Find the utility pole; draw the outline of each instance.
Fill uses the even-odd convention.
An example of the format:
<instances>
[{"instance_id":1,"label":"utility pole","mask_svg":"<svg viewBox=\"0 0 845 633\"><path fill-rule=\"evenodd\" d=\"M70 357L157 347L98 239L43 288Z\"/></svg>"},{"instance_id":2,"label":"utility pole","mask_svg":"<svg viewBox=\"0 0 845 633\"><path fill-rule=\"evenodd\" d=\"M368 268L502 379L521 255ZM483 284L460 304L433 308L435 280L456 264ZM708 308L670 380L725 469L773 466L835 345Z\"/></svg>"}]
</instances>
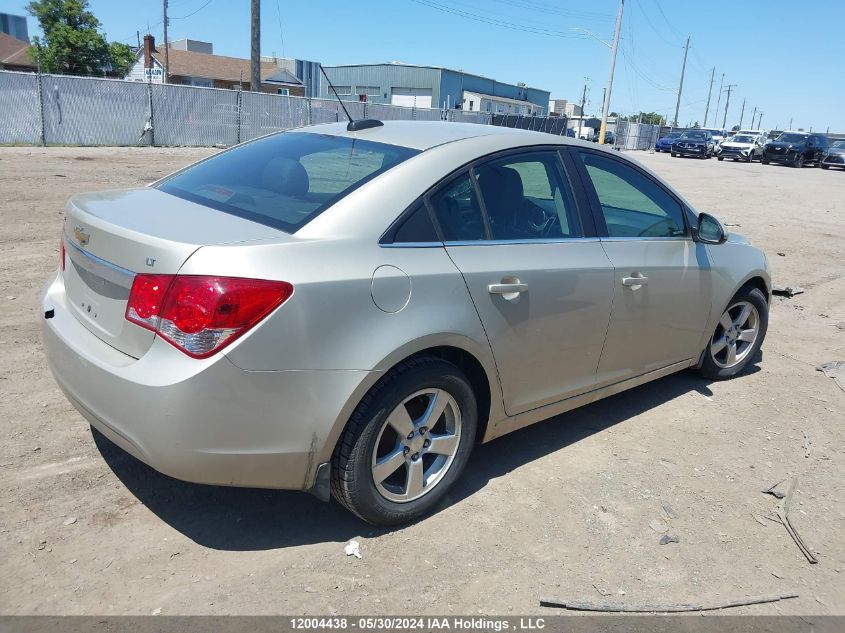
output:
<instances>
[{"instance_id":1,"label":"utility pole","mask_svg":"<svg viewBox=\"0 0 845 633\"><path fill-rule=\"evenodd\" d=\"M613 43L611 49L611 57L608 81L603 106L602 117L599 136L599 144L604 144L605 140L608 114L609 112L609 104L611 97L614 72L620 34L624 5L624 0L620 0L619 8L617 13Z\"/></svg>"},{"instance_id":2,"label":"utility pole","mask_svg":"<svg viewBox=\"0 0 845 633\"><path fill-rule=\"evenodd\" d=\"M720 105L721 96L723 89L723 84L725 75L723 72L721 76L719 92L717 98L717 103L715 111L715 119L717 122L718 112Z\"/></svg>"},{"instance_id":3,"label":"utility pole","mask_svg":"<svg viewBox=\"0 0 845 633\"><path fill-rule=\"evenodd\" d=\"M709 109L713 85L714 81L715 67L711 71L711 76L705 113L703 127L707 128L707 122L709 113Z\"/></svg>"},{"instance_id":4,"label":"utility pole","mask_svg":"<svg viewBox=\"0 0 845 633\"><path fill-rule=\"evenodd\" d=\"M163 83L169 83L169 55L168 32L168 0L163 0L163 26L164 48L164 64Z\"/></svg>"},{"instance_id":5,"label":"utility pole","mask_svg":"<svg viewBox=\"0 0 845 633\"><path fill-rule=\"evenodd\" d=\"M789 123L788 130L792 130L792 128L793 120L791 116Z\"/></svg>"},{"instance_id":6,"label":"utility pole","mask_svg":"<svg viewBox=\"0 0 845 633\"><path fill-rule=\"evenodd\" d=\"M251 91L260 92L260 0L251 0L251 55L250 72L251 78L250 87Z\"/></svg>"},{"instance_id":7,"label":"utility pole","mask_svg":"<svg viewBox=\"0 0 845 633\"><path fill-rule=\"evenodd\" d=\"M730 95L733 88L737 87L737 84L729 84L725 89L727 93L726 104L725 108L724 113L722 128L724 129L726 126L726 120L728 109L729 109Z\"/></svg>"},{"instance_id":8,"label":"utility pole","mask_svg":"<svg viewBox=\"0 0 845 633\"><path fill-rule=\"evenodd\" d=\"M141 49L141 44L140 35L140 31L138 30L136 30L137 45L139 52Z\"/></svg>"},{"instance_id":9,"label":"utility pole","mask_svg":"<svg viewBox=\"0 0 845 633\"><path fill-rule=\"evenodd\" d=\"M739 124L739 128L742 129L742 124L744 116L744 112L746 101L745 97L742 104L742 106Z\"/></svg>"},{"instance_id":10,"label":"utility pole","mask_svg":"<svg viewBox=\"0 0 845 633\"><path fill-rule=\"evenodd\" d=\"M763 129L762 126L762 119L763 113L764 112L760 111L759 116L758 125L757 129Z\"/></svg>"},{"instance_id":11,"label":"utility pole","mask_svg":"<svg viewBox=\"0 0 845 633\"><path fill-rule=\"evenodd\" d=\"M588 77L585 77L585 82L582 95L581 106L581 110L579 122L577 138L580 139L581 137L582 128L584 116L584 110L586 98L587 85Z\"/></svg>"},{"instance_id":12,"label":"utility pole","mask_svg":"<svg viewBox=\"0 0 845 633\"><path fill-rule=\"evenodd\" d=\"M606 97L607 87L603 88L602 107L602 112L604 108L604 104Z\"/></svg>"},{"instance_id":13,"label":"utility pole","mask_svg":"<svg viewBox=\"0 0 845 633\"><path fill-rule=\"evenodd\" d=\"M760 129L754 127L754 123L756 116L757 111L757 107L755 104L752 115L751 129Z\"/></svg>"},{"instance_id":14,"label":"utility pole","mask_svg":"<svg viewBox=\"0 0 845 633\"><path fill-rule=\"evenodd\" d=\"M688 36L684 50L684 55L682 69L680 79L677 99L674 120L674 126L678 126L678 116L684 78L690 39Z\"/></svg>"}]
</instances>

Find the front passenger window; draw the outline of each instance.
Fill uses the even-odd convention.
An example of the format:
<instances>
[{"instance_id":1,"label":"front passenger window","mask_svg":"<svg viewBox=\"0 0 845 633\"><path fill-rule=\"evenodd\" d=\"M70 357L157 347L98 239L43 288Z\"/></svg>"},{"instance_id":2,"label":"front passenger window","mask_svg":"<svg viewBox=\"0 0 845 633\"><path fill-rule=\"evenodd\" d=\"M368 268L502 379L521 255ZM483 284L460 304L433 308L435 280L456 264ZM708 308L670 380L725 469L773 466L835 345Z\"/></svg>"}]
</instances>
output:
<instances>
[{"instance_id":1,"label":"front passenger window","mask_svg":"<svg viewBox=\"0 0 845 633\"><path fill-rule=\"evenodd\" d=\"M582 151L581 156L596 192L610 237L680 237L686 234L682 206L660 186L637 170L617 160Z\"/></svg>"}]
</instances>

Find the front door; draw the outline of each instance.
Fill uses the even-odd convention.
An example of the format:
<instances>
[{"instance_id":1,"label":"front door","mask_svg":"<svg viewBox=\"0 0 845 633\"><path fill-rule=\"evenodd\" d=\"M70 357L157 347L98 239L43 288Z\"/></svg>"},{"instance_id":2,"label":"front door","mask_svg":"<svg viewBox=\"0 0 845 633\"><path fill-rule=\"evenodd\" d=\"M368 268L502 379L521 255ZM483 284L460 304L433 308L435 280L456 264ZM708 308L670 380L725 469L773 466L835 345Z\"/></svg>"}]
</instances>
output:
<instances>
[{"instance_id":1,"label":"front door","mask_svg":"<svg viewBox=\"0 0 845 633\"><path fill-rule=\"evenodd\" d=\"M682 203L658 182L630 162L600 153L583 150L578 152L583 165L588 191L592 200L604 250L612 263L615 277L613 307L604 350L599 365L597 379L599 385L608 384L697 357L702 351L698 348L710 309L711 297L710 264L706 248L691 239Z\"/></svg>"},{"instance_id":2,"label":"front door","mask_svg":"<svg viewBox=\"0 0 845 633\"><path fill-rule=\"evenodd\" d=\"M447 252L462 273L490 343L499 375L506 412L513 415L592 389L593 385L608 323L614 273L600 242L594 237L585 237L572 192L556 151L536 151L511 154L475 166L427 199L441 227Z\"/></svg>"}]
</instances>

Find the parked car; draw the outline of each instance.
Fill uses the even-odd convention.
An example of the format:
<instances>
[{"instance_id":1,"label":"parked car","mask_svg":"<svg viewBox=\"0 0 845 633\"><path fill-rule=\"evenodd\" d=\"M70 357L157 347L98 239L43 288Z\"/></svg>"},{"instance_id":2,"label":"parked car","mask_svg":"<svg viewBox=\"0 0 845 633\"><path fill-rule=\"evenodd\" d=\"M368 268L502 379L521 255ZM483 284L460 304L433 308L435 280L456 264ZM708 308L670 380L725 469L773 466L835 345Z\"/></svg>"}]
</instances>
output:
<instances>
[{"instance_id":1,"label":"parked car","mask_svg":"<svg viewBox=\"0 0 845 633\"><path fill-rule=\"evenodd\" d=\"M845 168L845 140L837 140L832 143L819 164L822 169L827 169L831 166Z\"/></svg>"},{"instance_id":2,"label":"parked car","mask_svg":"<svg viewBox=\"0 0 845 633\"><path fill-rule=\"evenodd\" d=\"M680 370L697 367L710 380L736 377L755 357L766 334L771 285L766 256L740 236L728 234L714 216L697 212L677 191L642 165L603 146L586 146L555 135L475 124L397 121L357 131L340 122L273 134L228 149L146 187L73 196L68 203L58 267L40 297L44 344L50 367L69 400L96 430L137 458L171 477L208 484L308 490L327 501L330 494L362 519L377 524L397 524L420 517L441 502L467 465L474 444Z\"/></svg>"},{"instance_id":3,"label":"parked car","mask_svg":"<svg viewBox=\"0 0 845 633\"><path fill-rule=\"evenodd\" d=\"M718 147L728 136L727 130L716 128L701 128L711 133L713 139L714 147Z\"/></svg>"},{"instance_id":4,"label":"parked car","mask_svg":"<svg viewBox=\"0 0 845 633\"><path fill-rule=\"evenodd\" d=\"M737 134L725 140L717 150L717 160L721 161L728 157L735 161L742 160L745 162L751 162L762 157L763 151L763 143L760 136Z\"/></svg>"},{"instance_id":5,"label":"parked car","mask_svg":"<svg viewBox=\"0 0 845 633\"><path fill-rule=\"evenodd\" d=\"M672 144L670 152L671 156L696 156L703 159L709 158L715 154L716 147L712 135L708 130L696 129L689 129L682 133Z\"/></svg>"},{"instance_id":6,"label":"parked car","mask_svg":"<svg viewBox=\"0 0 845 633\"><path fill-rule=\"evenodd\" d=\"M671 147L675 139L679 138L682 132L678 131L673 131L658 139L655 145L655 152L667 152L671 151Z\"/></svg>"},{"instance_id":7,"label":"parked car","mask_svg":"<svg viewBox=\"0 0 845 633\"><path fill-rule=\"evenodd\" d=\"M741 135L762 136L764 143L767 138L768 134L766 131L760 130L740 130L736 132L735 131L735 135Z\"/></svg>"},{"instance_id":8,"label":"parked car","mask_svg":"<svg viewBox=\"0 0 845 633\"><path fill-rule=\"evenodd\" d=\"M821 134L815 134L798 131L787 131L782 133L773 141L766 143L762 160L762 164L781 163L800 168L809 163L821 164L821 159L827 152L829 145L827 137Z\"/></svg>"},{"instance_id":9,"label":"parked car","mask_svg":"<svg viewBox=\"0 0 845 633\"><path fill-rule=\"evenodd\" d=\"M615 136L613 132L609 130L606 130L605 137L605 144L609 144L611 145L615 144ZM599 143L600 131L596 131L592 137L592 142Z\"/></svg>"}]
</instances>

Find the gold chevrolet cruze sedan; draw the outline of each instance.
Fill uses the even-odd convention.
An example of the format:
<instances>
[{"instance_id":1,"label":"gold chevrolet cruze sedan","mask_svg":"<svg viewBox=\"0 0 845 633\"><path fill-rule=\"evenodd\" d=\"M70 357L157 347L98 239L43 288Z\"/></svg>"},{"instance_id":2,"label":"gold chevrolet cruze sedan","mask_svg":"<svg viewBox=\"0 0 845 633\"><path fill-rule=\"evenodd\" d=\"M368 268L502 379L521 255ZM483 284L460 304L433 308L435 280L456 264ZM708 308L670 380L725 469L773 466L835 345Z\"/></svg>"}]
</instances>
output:
<instances>
[{"instance_id":1,"label":"gold chevrolet cruze sedan","mask_svg":"<svg viewBox=\"0 0 845 633\"><path fill-rule=\"evenodd\" d=\"M296 489L335 499L366 521L382 525L411 521L434 508L465 468L473 445L682 369L697 368L712 380L736 376L755 356L766 334L770 284L766 256L709 215L699 213L662 179L628 157L589 143L538 133L475 124L371 121L363 125L329 124L270 135L232 148L145 187L75 196L68 203L59 268L46 285L41 302L46 353L57 381L77 409L103 435L151 467L179 479L210 484Z\"/></svg>"}]
</instances>

